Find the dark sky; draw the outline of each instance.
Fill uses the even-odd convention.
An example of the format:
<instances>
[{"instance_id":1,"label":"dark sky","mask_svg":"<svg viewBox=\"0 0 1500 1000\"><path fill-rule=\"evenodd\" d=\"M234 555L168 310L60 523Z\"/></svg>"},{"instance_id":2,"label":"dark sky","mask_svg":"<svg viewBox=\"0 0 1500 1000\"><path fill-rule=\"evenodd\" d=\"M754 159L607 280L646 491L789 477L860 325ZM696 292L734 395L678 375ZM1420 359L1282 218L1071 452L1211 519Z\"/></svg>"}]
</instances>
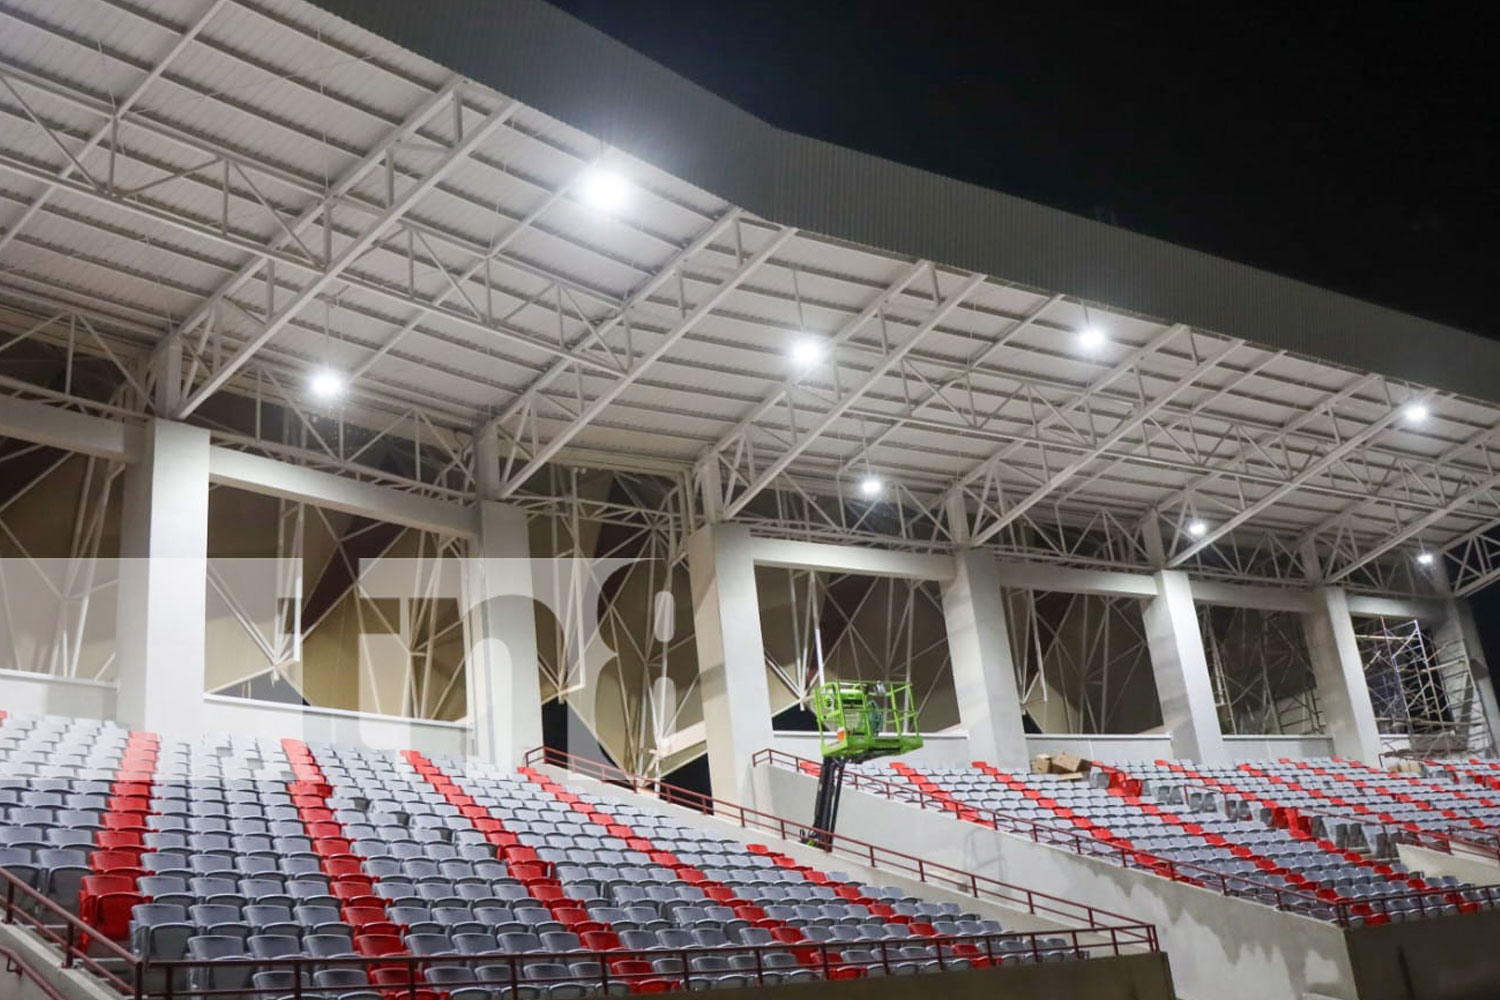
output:
<instances>
[{"instance_id":1,"label":"dark sky","mask_svg":"<svg viewBox=\"0 0 1500 1000\"><path fill-rule=\"evenodd\" d=\"M775 125L1120 225L1500 338L1500 317L1487 305L1496 276L1500 213L1495 36L1500 17L1479 7L1336 3L1256 6L1027 4L805 0L551 0L558 6Z\"/></svg>"}]
</instances>

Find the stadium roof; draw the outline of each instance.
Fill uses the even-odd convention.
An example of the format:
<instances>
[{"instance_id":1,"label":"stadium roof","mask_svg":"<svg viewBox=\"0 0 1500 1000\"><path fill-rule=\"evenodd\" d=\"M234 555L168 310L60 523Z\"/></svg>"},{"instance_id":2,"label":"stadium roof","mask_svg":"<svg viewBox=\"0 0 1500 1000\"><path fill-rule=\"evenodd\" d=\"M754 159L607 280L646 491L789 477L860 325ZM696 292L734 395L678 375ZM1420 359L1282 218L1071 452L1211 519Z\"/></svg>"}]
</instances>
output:
<instances>
[{"instance_id":1,"label":"stadium roof","mask_svg":"<svg viewBox=\"0 0 1500 1000\"><path fill-rule=\"evenodd\" d=\"M499 494L520 496L539 469L559 464L698 477L725 512L776 526L784 497L884 506L927 541L979 541L1021 554L1091 539L1079 562L1238 571L1234 560L1268 560L1359 586L1390 587L1418 551L1479 542L1499 514L1497 345L1463 333L1000 195L774 130L542 3L323 1L372 30L292 0L85 0L0 0L0 333L92 354L119 366L123 390L106 410L131 420L148 411L219 422L226 395L314 410L302 386L323 365L352 376L344 417L370 434L410 416L463 466L476 428L499 428L505 460ZM7 391L100 408L3 368L8 341L0 338L0 376ZM156 389L167 342L185 346L181 388ZM360 465L341 423L339 443L318 442L341 469ZM878 504L860 496L870 478L880 479Z\"/></svg>"}]
</instances>

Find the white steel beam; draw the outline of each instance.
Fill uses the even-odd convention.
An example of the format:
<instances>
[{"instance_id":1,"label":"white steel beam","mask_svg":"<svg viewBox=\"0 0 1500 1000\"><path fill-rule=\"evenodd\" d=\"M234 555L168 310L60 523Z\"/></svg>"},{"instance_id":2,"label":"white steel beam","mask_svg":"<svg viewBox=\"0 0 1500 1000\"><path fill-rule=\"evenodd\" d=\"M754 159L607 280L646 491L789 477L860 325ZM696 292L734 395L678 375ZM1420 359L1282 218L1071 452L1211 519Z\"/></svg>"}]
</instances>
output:
<instances>
[{"instance_id":1,"label":"white steel beam","mask_svg":"<svg viewBox=\"0 0 1500 1000\"><path fill-rule=\"evenodd\" d=\"M122 118L131 110L185 48L203 31L218 12L227 4L229 0L213 0L174 41L170 47L120 101L112 116L98 127L73 155L75 160L81 162L102 142L111 136ZM0 235L0 255L8 247L18 233L27 226L46 205L55 189L50 187L43 189L26 208L21 216ZM71 177L77 167L71 159L62 169L61 174L64 178Z\"/></svg>"},{"instance_id":2,"label":"white steel beam","mask_svg":"<svg viewBox=\"0 0 1500 1000\"><path fill-rule=\"evenodd\" d=\"M121 462L136 462L141 455L142 441L140 427L43 403L0 395L0 436Z\"/></svg>"},{"instance_id":3,"label":"white steel beam","mask_svg":"<svg viewBox=\"0 0 1500 1000\"><path fill-rule=\"evenodd\" d=\"M462 77L454 77L425 100L396 127L339 176L324 196L311 203L270 240L271 249L282 249L320 217L330 210L332 203L344 196L402 142L406 140L454 99L462 82ZM233 275L223 281L179 326L176 332L179 336L191 331L208 320L215 305L233 294L260 273L267 259L259 255L251 255Z\"/></svg>"},{"instance_id":4,"label":"white steel beam","mask_svg":"<svg viewBox=\"0 0 1500 1000\"><path fill-rule=\"evenodd\" d=\"M574 355L587 342L601 340L625 321L630 311L644 303L681 271L688 261L700 253L742 217L743 210L735 208L726 212L708 226L689 243L671 256L650 278L631 293L615 312L581 336L570 346L569 353ZM484 425L485 429L500 428L533 405L538 395L572 367L569 357L558 357L529 385Z\"/></svg>"},{"instance_id":5,"label":"white steel beam","mask_svg":"<svg viewBox=\"0 0 1500 1000\"><path fill-rule=\"evenodd\" d=\"M858 546L757 537L752 539L752 558L757 565L814 570L827 573L922 580L947 581L953 578L955 571L953 558L946 555L914 553Z\"/></svg>"},{"instance_id":6,"label":"white steel beam","mask_svg":"<svg viewBox=\"0 0 1500 1000\"><path fill-rule=\"evenodd\" d=\"M557 454L630 386L727 298L729 294L770 258L795 235L796 230L789 227L781 230L686 315L627 371L618 374L612 383L589 403L568 425L556 434L518 471L506 479L501 488L501 498L508 497Z\"/></svg>"},{"instance_id":7,"label":"white steel beam","mask_svg":"<svg viewBox=\"0 0 1500 1000\"><path fill-rule=\"evenodd\" d=\"M951 516L963 510L953 504L954 498L961 497L963 489L984 477L1024 446L1036 443L1040 435L1101 393L1111 384L1132 370L1146 358L1162 348L1180 333L1189 328L1178 323L1153 338L1146 344L1131 351L1102 375L1091 382L1060 407L1051 407L1035 422L1035 433L1038 437L1018 436L976 464L963 475L945 492L943 501L946 510Z\"/></svg>"},{"instance_id":8,"label":"white steel beam","mask_svg":"<svg viewBox=\"0 0 1500 1000\"><path fill-rule=\"evenodd\" d=\"M1372 561L1415 538L1461 508L1479 498L1489 496L1500 484L1500 474L1496 474L1466 490L1449 501L1413 521L1380 543L1362 552L1358 557L1328 574L1328 581L1332 583L1343 579Z\"/></svg>"},{"instance_id":9,"label":"white steel beam","mask_svg":"<svg viewBox=\"0 0 1500 1000\"><path fill-rule=\"evenodd\" d=\"M249 359L299 312L335 280L338 276L423 197L435 187L442 178L466 159L519 109L519 102L511 101L491 114L468 134L460 139L415 183L391 204L362 235L351 242L333 259L327 262L321 274L302 288L245 343L182 403L178 415L179 419L187 417L236 373Z\"/></svg>"},{"instance_id":10,"label":"white steel beam","mask_svg":"<svg viewBox=\"0 0 1500 1000\"><path fill-rule=\"evenodd\" d=\"M1320 475L1346 455L1362 447L1385 431L1389 426L1401 418L1401 407L1393 407L1384 415L1307 465L1292 478L1233 516L1214 526L1204 535L1169 561L1169 567L1177 567L1228 533L1272 506L1314 477Z\"/></svg>"},{"instance_id":11,"label":"white steel beam","mask_svg":"<svg viewBox=\"0 0 1500 1000\"><path fill-rule=\"evenodd\" d=\"M1064 298L1061 294L1054 294L1014 321L1010 328L984 348L978 356L965 363L963 370L955 372L929 388L922 397L912 402L892 423L885 427L857 453L841 463L839 473L844 474L861 463L890 436L915 418L916 414L936 400L945 388L954 385L971 376L1022 333L1039 321L1045 312Z\"/></svg>"},{"instance_id":12,"label":"white steel beam","mask_svg":"<svg viewBox=\"0 0 1500 1000\"><path fill-rule=\"evenodd\" d=\"M848 340L890 303L931 265L927 262L918 260L879 293L858 313L839 328L828 341L830 354ZM763 418L793 390L798 377L794 375L788 377L768 391L758 403L728 431L698 456L697 464L711 463L715 456L722 454L751 429L755 422Z\"/></svg>"},{"instance_id":13,"label":"white steel beam","mask_svg":"<svg viewBox=\"0 0 1500 1000\"><path fill-rule=\"evenodd\" d=\"M757 476L744 490L725 505L725 519L733 518L762 490L788 467L811 445L841 419L851 406L891 371L930 333L938 326L977 288L987 280L983 274L971 274L899 345L889 350L858 384L854 386L831 407L799 438Z\"/></svg>"},{"instance_id":14,"label":"white steel beam","mask_svg":"<svg viewBox=\"0 0 1500 1000\"><path fill-rule=\"evenodd\" d=\"M122 197L70 178L65 179L9 155L0 153L0 170L55 188L63 189L86 201L157 223L220 246L262 257L292 271L317 276L323 271L300 256L276 249L181 212ZM427 310L444 321L485 337L496 337L554 357L570 357L565 349L543 337L498 324L490 324L380 283L346 271L340 277L340 284L380 300L400 306ZM572 355L569 360L581 367L610 374L617 371L606 362L584 355Z\"/></svg>"},{"instance_id":15,"label":"white steel beam","mask_svg":"<svg viewBox=\"0 0 1500 1000\"><path fill-rule=\"evenodd\" d=\"M1217 466L1154 505L1156 510L1165 511L1182 504L1190 503L1198 492L1224 476L1234 474L1229 467L1249 453L1264 448L1289 434L1296 433L1336 405L1346 400L1380 379L1377 375L1370 374L1356 378L1342 388L1326 397L1315 405L1301 412L1279 428L1261 435L1224 456L1213 456Z\"/></svg>"},{"instance_id":16,"label":"white steel beam","mask_svg":"<svg viewBox=\"0 0 1500 1000\"><path fill-rule=\"evenodd\" d=\"M1192 369L1156 395L1154 399L1129 416L1119 421L1113 429L1095 444L1093 450L1076 458L1050 476L1046 481L1023 498L1005 507L1003 513L973 535L973 545L983 544L1048 496L1078 472L1106 453L1127 435L1133 432L1158 412L1178 393L1192 385L1242 344L1238 339L1222 343L1218 351L1202 360Z\"/></svg>"},{"instance_id":17,"label":"white steel beam","mask_svg":"<svg viewBox=\"0 0 1500 1000\"><path fill-rule=\"evenodd\" d=\"M221 446L212 446L209 458L209 475L213 482L263 495L283 498L450 536L472 539L476 532L475 515L471 509L458 504L405 492Z\"/></svg>"}]
</instances>

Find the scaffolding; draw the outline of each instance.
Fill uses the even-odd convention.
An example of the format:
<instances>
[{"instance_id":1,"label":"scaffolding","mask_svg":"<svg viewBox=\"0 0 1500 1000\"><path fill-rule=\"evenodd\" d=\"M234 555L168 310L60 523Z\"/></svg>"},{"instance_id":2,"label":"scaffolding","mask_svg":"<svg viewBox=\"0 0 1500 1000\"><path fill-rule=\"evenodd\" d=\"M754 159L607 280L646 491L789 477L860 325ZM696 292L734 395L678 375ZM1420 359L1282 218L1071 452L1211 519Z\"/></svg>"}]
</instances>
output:
<instances>
[{"instance_id":1,"label":"scaffolding","mask_svg":"<svg viewBox=\"0 0 1500 1000\"><path fill-rule=\"evenodd\" d=\"M1424 758L1494 754L1494 739L1488 728L1466 652L1460 642L1439 643L1419 620L1379 617L1355 617L1354 624L1366 680L1381 737L1382 749L1388 754Z\"/></svg>"}]
</instances>

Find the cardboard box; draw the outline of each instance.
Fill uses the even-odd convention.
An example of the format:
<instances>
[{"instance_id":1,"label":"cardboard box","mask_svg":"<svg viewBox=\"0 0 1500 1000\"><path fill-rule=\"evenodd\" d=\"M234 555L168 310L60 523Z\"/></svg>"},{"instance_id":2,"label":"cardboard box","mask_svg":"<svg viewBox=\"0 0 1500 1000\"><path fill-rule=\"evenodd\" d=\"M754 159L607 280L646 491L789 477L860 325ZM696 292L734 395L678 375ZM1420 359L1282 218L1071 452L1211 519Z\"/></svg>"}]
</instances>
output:
<instances>
[{"instance_id":1,"label":"cardboard box","mask_svg":"<svg viewBox=\"0 0 1500 1000\"><path fill-rule=\"evenodd\" d=\"M1051 773L1052 761L1051 755L1045 754L1039 754L1032 758L1031 767L1032 773L1043 774Z\"/></svg>"},{"instance_id":2,"label":"cardboard box","mask_svg":"<svg viewBox=\"0 0 1500 1000\"><path fill-rule=\"evenodd\" d=\"M1075 754L1065 752L1051 756L1051 773L1067 775L1075 774L1080 775L1086 775L1091 769L1091 761L1080 757Z\"/></svg>"}]
</instances>

